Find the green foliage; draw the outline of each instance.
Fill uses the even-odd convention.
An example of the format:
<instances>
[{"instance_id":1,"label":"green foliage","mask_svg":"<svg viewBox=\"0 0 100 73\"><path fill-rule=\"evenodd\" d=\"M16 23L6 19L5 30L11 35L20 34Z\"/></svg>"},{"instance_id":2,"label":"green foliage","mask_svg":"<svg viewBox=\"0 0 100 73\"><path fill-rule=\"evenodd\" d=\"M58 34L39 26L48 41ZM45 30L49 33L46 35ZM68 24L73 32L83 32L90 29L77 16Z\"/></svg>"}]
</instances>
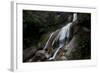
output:
<instances>
[{"instance_id":1,"label":"green foliage","mask_svg":"<svg viewBox=\"0 0 100 73\"><path fill-rule=\"evenodd\" d=\"M52 32L64 26L67 21L68 23L68 17L69 13L65 12L67 13L62 12L58 12L46 11L35 11L27 10L23 10L23 39L24 45L23 43L24 49L29 47L32 46L39 47L38 44L39 43L43 43L41 44L43 47L44 43L46 43L44 39L42 38L47 38L51 32ZM44 37L42 36L45 35L48 34L48 36ZM72 15L71 12L70 15Z\"/></svg>"}]
</instances>

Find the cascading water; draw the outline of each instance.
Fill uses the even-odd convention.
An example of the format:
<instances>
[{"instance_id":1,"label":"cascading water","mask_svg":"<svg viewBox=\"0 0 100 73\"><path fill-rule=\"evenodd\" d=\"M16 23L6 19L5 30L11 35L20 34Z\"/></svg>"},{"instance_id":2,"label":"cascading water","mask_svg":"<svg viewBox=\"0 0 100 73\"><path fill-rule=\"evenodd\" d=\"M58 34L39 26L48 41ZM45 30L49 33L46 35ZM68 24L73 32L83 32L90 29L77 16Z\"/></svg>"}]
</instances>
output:
<instances>
[{"instance_id":1,"label":"cascading water","mask_svg":"<svg viewBox=\"0 0 100 73\"><path fill-rule=\"evenodd\" d=\"M54 57L52 57L48 60L54 59L56 55L60 49L61 48L66 44L64 43L69 41L65 41L66 36L68 40L69 38L70 32L70 28L72 23L68 23L67 25L62 28L56 38L56 40L60 41L59 42L59 47L55 49L57 49L53 56Z\"/></svg>"},{"instance_id":2,"label":"cascading water","mask_svg":"<svg viewBox=\"0 0 100 73\"><path fill-rule=\"evenodd\" d=\"M70 37L71 32L70 34L71 27L73 24L73 22L75 22L77 19L77 13L74 13L73 16L73 21L69 23L67 24L63 27L61 29L56 37L55 36L53 43L52 41L52 46L55 42L56 41L58 40L59 42L59 46L58 44L59 47L55 49L57 49L53 56L54 57L49 58L49 60L55 59L56 55L60 49L61 48L65 45L66 42L70 42L68 40ZM54 32L52 32L47 42L46 41L46 46L45 44L44 51L48 46L48 41L49 43L52 36L53 36ZM67 40L64 39L67 38Z\"/></svg>"}]
</instances>

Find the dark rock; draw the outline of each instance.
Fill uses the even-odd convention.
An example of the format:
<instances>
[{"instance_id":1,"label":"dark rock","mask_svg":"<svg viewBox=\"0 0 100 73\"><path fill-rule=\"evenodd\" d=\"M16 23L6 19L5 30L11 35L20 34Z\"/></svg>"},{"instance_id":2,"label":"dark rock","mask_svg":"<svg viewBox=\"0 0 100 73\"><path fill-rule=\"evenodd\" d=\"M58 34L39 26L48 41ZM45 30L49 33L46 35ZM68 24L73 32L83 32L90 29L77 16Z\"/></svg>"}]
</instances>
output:
<instances>
[{"instance_id":1,"label":"dark rock","mask_svg":"<svg viewBox=\"0 0 100 73\"><path fill-rule=\"evenodd\" d=\"M37 50L35 47L29 47L31 48L24 49L23 52L23 62L25 62L29 60L32 56L34 56Z\"/></svg>"},{"instance_id":2,"label":"dark rock","mask_svg":"<svg viewBox=\"0 0 100 73\"><path fill-rule=\"evenodd\" d=\"M38 50L33 58L32 57L32 62L33 62L46 61L47 59L47 55L44 50L39 50L39 52Z\"/></svg>"}]
</instances>

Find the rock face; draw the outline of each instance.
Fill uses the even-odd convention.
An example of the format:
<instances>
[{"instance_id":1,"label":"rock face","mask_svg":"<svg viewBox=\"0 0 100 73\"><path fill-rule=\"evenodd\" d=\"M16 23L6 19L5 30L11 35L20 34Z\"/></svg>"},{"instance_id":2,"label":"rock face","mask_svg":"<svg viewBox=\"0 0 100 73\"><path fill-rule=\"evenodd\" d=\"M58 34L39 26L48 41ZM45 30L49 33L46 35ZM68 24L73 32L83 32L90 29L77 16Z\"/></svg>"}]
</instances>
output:
<instances>
[{"instance_id":1,"label":"rock face","mask_svg":"<svg viewBox=\"0 0 100 73\"><path fill-rule=\"evenodd\" d=\"M68 45L67 44L64 48L66 52L65 53L66 56L68 60L77 60L86 59L90 59L91 57L91 52L90 54L91 50L91 49L90 45L91 47L90 42L90 32L88 32L84 31L81 27L81 29L79 29L79 32L73 36L73 38ZM67 50L68 51L66 51L66 50Z\"/></svg>"},{"instance_id":2,"label":"rock face","mask_svg":"<svg viewBox=\"0 0 100 73\"><path fill-rule=\"evenodd\" d=\"M25 62L29 61L30 58L34 56L36 51L37 51L37 49L33 47L29 47L31 48L24 49L23 52L23 62Z\"/></svg>"}]
</instances>

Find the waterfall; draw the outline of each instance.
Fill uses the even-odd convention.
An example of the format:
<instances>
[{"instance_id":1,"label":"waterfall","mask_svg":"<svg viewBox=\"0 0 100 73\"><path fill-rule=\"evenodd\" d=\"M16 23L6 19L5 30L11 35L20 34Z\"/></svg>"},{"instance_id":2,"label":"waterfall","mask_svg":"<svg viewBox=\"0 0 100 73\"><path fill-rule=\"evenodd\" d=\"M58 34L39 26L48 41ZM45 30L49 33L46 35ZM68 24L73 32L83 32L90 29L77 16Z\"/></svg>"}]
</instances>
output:
<instances>
[{"instance_id":1,"label":"waterfall","mask_svg":"<svg viewBox=\"0 0 100 73\"><path fill-rule=\"evenodd\" d=\"M77 20L77 13L74 13L73 16L73 22Z\"/></svg>"},{"instance_id":2,"label":"waterfall","mask_svg":"<svg viewBox=\"0 0 100 73\"><path fill-rule=\"evenodd\" d=\"M73 21L65 25L65 26L61 28L61 29L55 38L53 40L55 41L52 41L52 47L56 40L57 41L58 39L59 43L58 48L55 49L57 49L53 56L54 57L52 57L48 60L54 59L60 48L61 48L67 43L65 42L69 42L68 40L70 37L71 33L70 32L72 24L73 26L73 22L75 22L77 20L77 13L74 13L73 16ZM47 42L46 41L46 46L45 44L44 50L47 49L48 45L48 43L53 35L54 34L56 33L52 32ZM67 37L67 41L66 39ZM55 32L56 32L56 31L55 30Z\"/></svg>"},{"instance_id":3,"label":"waterfall","mask_svg":"<svg viewBox=\"0 0 100 73\"><path fill-rule=\"evenodd\" d=\"M70 28L72 23L69 23L63 27L59 33L59 41L61 41L65 39L67 37L69 37L70 33Z\"/></svg>"},{"instance_id":4,"label":"waterfall","mask_svg":"<svg viewBox=\"0 0 100 73\"><path fill-rule=\"evenodd\" d=\"M49 60L53 59L57 56L56 55L60 49L64 46L66 42L67 42L69 41L65 41L66 36L68 40L70 36L70 28L72 24L73 23L69 23L63 27L60 31L56 38L57 41L58 39L59 43L58 48L55 49L57 49L53 56L53 58L52 56Z\"/></svg>"}]
</instances>

